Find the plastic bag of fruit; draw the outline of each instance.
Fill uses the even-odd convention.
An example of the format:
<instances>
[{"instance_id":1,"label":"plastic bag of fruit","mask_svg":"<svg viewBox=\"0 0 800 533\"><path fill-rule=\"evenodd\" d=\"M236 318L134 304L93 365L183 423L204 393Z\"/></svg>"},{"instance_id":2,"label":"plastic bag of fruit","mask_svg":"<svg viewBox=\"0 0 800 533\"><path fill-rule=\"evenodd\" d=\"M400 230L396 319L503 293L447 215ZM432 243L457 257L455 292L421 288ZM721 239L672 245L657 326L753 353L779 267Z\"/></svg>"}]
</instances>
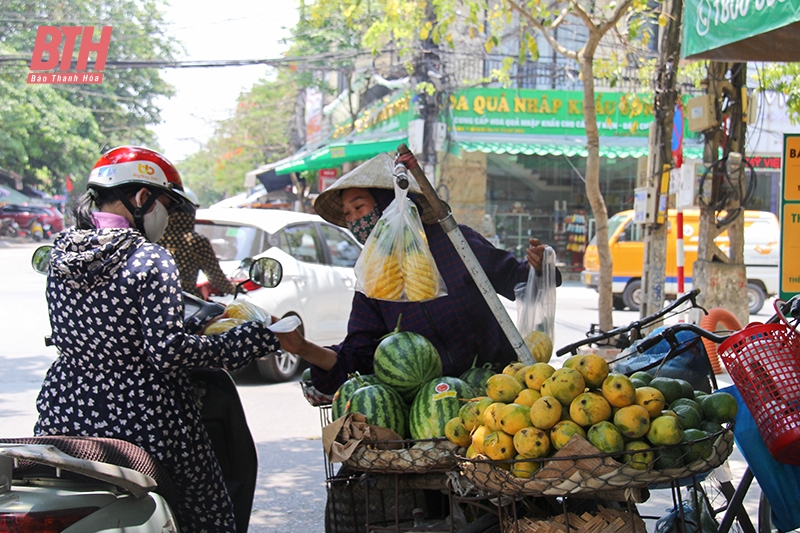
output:
<instances>
[{"instance_id":1,"label":"plastic bag of fruit","mask_svg":"<svg viewBox=\"0 0 800 533\"><path fill-rule=\"evenodd\" d=\"M203 332L204 335L215 335L223 333L231 329L248 321L240 318L220 318L207 325Z\"/></svg>"},{"instance_id":2,"label":"plastic bag of fruit","mask_svg":"<svg viewBox=\"0 0 800 533\"><path fill-rule=\"evenodd\" d=\"M542 273L538 275L533 268L530 269L527 283L518 285L515 292L518 314L517 326L528 348L536 361L548 363L552 356L555 330L554 326L556 303L556 259L555 252L552 247L546 245L542 263Z\"/></svg>"},{"instance_id":3,"label":"plastic bag of fruit","mask_svg":"<svg viewBox=\"0 0 800 533\"><path fill-rule=\"evenodd\" d=\"M354 268L357 279L356 289L371 298L402 302L431 300L448 294L444 283L428 246L427 240L417 207L407 196L407 190L401 188L395 183L395 198L386 209L368 238Z\"/></svg>"},{"instance_id":4,"label":"plastic bag of fruit","mask_svg":"<svg viewBox=\"0 0 800 533\"><path fill-rule=\"evenodd\" d=\"M238 299L229 303L226 307L223 317L228 318L236 318L245 321L255 321L270 324L272 319L269 314L261 308L246 300Z\"/></svg>"}]
</instances>

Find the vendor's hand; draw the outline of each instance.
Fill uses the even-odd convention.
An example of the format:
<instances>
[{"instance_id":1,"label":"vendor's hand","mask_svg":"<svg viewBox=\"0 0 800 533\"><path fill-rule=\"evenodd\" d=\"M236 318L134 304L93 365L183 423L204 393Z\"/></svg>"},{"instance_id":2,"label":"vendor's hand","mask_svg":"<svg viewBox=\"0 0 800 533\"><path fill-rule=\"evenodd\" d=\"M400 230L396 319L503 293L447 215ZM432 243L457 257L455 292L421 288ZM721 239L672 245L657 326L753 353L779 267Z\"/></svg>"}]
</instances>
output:
<instances>
[{"instance_id":1,"label":"vendor's hand","mask_svg":"<svg viewBox=\"0 0 800 533\"><path fill-rule=\"evenodd\" d=\"M419 166L416 158L413 153L409 151L403 154L399 154L396 159L396 163L402 163L407 169L411 170Z\"/></svg>"},{"instance_id":2,"label":"vendor's hand","mask_svg":"<svg viewBox=\"0 0 800 533\"><path fill-rule=\"evenodd\" d=\"M282 350L295 354L302 353L307 341L300 333L298 328L286 333L275 333L280 343Z\"/></svg>"},{"instance_id":3,"label":"vendor's hand","mask_svg":"<svg viewBox=\"0 0 800 533\"><path fill-rule=\"evenodd\" d=\"M529 241L529 246L526 251L526 256L529 263L535 270L540 276L542 272L543 259L545 248L545 244L544 246L538 238L531 238Z\"/></svg>"}]
</instances>

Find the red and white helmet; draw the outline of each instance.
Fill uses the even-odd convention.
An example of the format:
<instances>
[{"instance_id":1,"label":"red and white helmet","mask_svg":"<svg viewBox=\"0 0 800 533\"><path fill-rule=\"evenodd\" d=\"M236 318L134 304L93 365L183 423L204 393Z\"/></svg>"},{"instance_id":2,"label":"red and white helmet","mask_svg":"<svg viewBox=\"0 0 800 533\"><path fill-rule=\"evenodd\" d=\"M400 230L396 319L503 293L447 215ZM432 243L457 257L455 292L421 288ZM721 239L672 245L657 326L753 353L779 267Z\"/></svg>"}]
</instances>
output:
<instances>
[{"instance_id":1,"label":"red and white helmet","mask_svg":"<svg viewBox=\"0 0 800 533\"><path fill-rule=\"evenodd\" d=\"M173 164L160 153L146 148L133 146L122 146L108 150L97 162L90 173L87 187L96 187L109 188L127 184L136 183L161 189L174 200L180 203L188 199L185 193L179 173Z\"/></svg>"}]
</instances>

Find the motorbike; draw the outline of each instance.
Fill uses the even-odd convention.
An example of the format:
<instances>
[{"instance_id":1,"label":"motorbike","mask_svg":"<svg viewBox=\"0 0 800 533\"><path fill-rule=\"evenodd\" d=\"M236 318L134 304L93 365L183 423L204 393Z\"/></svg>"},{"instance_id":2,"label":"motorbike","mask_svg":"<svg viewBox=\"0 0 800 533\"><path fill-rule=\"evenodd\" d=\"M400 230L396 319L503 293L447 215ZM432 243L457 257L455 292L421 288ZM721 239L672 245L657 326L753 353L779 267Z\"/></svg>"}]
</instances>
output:
<instances>
[{"instance_id":1,"label":"motorbike","mask_svg":"<svg viewBox=\"0 0 800 533\"><path fill-rule=\"evenodd\" d=\"M180 533L180 526L172 510L178 492L166 471L144 450L131 443L117 439L86 437L49 436L0 439L0 532L81 533L100 531L107 533ZM226 486L233 502L237 533L247 532L255 489L257 470L256 449L234 381L224 369L193 369L191 377L196 398L201 409L203 422L222 470ZM224 312L225 306L184 293L184 321L195 328L189 333L196 333L210 321ZM260 258L253 261L247 260L250 283L269 288L277 286L282 277L282 266L276 259ZM51 246L42 246L33 253L32 264L36 272L46 274L48 270Z\"/></svg>"},{"instance_id":2,"label":"motorbike","mask_svg":"<svg viewBox=\"0 0 800 533\"><path fill-rule=\"evenodd\" d=\"M45 236L43 225L41 221L33 217L25 226L20 226L17 231L17 236L29 237L36 242L40 242Z\"/></svg>"},{"instance_id":3,"label":"motorbike","mask_svg":"<svg viewBox=\"0 0 800 533\"><path fill-rule=\"evenodd\" d=\"M20 225L13 219L9 218L0 219L0 236L5 237L15 237L19 234L20 230Z\"/></svg>"}]
</instances>

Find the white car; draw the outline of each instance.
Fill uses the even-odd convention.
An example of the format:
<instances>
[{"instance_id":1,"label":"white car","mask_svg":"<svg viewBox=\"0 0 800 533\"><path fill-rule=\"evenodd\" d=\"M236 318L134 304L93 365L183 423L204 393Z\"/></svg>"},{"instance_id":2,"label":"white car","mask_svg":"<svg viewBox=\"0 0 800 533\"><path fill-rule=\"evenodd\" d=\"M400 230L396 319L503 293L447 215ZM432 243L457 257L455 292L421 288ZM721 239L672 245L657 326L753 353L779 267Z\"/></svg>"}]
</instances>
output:
<instances>
[{"instance_id":1,"label":"white car","mask_svg":"<svg viewBox=\"0 0 800 533\"><path fill-rule=\"evenodd\" d=\"M348 231L324 221L320 216L281 210L233 208L214 208L197 210L195 229L209 239L224 272L233 279L238 278L237 271L243 258L271 257L279 260L283 267L283 279L276 288L255 288L243 296L279 319L294 314L301 319L301 331L306 338L321 346L336 344L342 341L346 335L355 286L354 266L362 247ZM267 380L278 382L290 379L300 368L301 362L297 356L285 351L260 357L256 362L260 375Z\"/></svg>"}]
</instances>

